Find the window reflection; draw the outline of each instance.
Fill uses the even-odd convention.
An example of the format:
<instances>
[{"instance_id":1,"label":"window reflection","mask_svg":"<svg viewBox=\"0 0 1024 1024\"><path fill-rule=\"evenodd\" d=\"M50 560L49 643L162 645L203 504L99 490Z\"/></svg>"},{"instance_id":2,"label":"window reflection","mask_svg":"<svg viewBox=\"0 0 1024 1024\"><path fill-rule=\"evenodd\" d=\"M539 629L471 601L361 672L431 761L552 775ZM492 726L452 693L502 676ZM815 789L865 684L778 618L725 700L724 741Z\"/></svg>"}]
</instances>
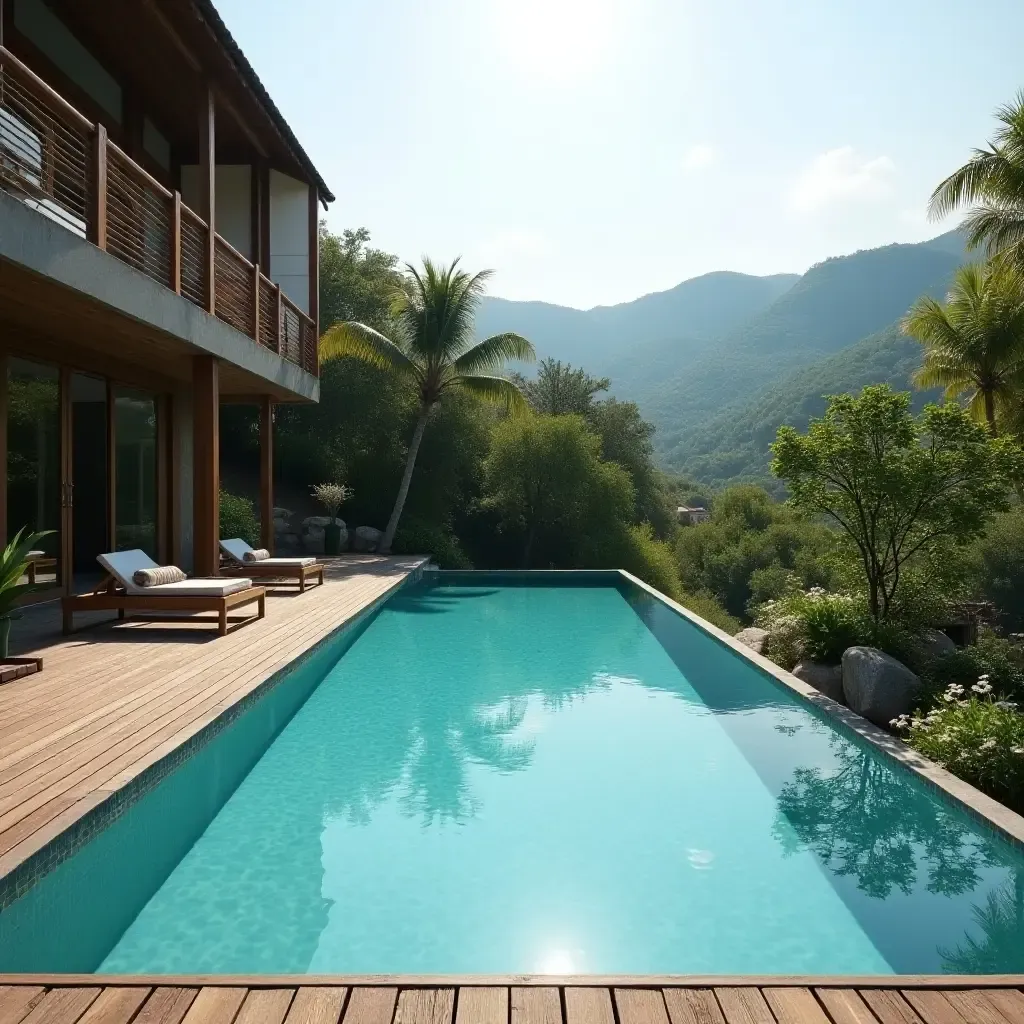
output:
<instances>
[{"instance_id":1,"label":"window reflection","mask_svg":"<svg viewBox=\"0 0 1024 1024\"><path fill-rule=\"evenodd\" d=\"M156 517L156 405L153 397L144 393L117 387L114 394L116 460L115 467L115 543L118 550L141 548L154 559L158 559Z\"/></svg>"}]
</instances>

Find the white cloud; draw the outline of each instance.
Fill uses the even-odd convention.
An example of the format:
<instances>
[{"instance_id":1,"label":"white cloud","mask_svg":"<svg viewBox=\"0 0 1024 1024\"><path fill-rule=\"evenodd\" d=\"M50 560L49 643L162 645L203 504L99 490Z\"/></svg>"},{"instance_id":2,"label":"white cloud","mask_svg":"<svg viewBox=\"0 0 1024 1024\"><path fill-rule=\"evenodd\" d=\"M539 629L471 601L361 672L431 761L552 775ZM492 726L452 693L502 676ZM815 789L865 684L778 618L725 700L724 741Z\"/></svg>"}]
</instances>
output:
<instances>
[{"instance_id":1,"label":"white cloud","mask_svg":"<svg viewBox=\"0 0 1024 1024\"><path fill-rule=\"evenodd\" d=\"M710 143L702 142L690 146L684 153L681 164L683 170L689 172L696 171L708 167L718 160L718 152Z\"/></svg>"},{"instance_id":2,"label":"white cloud","mask_svg":"<svg viewBox=\"0 0 1024 1024\"><path fill-rule=\"evenodd\" d=\"M798 177L789 194L789 206L797 212L811 213L843 203L873 201L887 197L891 190L891 176L895 166L887 155L864 160L851 146L844 146L819 154Z\"/></svg>"}]
</instances>

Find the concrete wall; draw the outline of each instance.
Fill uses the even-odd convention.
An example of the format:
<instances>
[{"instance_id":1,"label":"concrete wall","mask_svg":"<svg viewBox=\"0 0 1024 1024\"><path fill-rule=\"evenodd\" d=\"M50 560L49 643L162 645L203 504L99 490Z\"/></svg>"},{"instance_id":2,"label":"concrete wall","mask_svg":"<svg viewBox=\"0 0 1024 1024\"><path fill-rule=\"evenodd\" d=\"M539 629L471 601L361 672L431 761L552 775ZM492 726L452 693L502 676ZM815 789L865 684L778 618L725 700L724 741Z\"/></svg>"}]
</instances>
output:
<instances>
[{"instance_id":1,"label":"concrete wall","mask_svg":"<svg viewBox=\"0 0 1024 1024\"><path fill-rule=\"evenodd\" d=\"M251 216L251 169L249 165L217 165L215 169L215 227L217 232L247 258L252 259ZM181 165L181 186L182 201L196 213L200 213L200 169L198 165Z\"/></svg>"},{"instance_id":2,"label":"concrete wall","mask_svg":"<svg viewBox=\"0 0 1024 1024\"><path fill-rule=\"evenodd\" d=\"M283 292L304 312L309 312L309 186L277 171L270 171L270 278L281 285Z\"/></svg>"},{"instance_id":3,"label":"concrete wall","mask_svg":"<svg viewBox=\"0 0 1024 1024\"><path fill-rule=\"evenodd\" d=\"M42 0L15 0L13 21L16 28L46 55L62 72L85 92L119 124L122 118L122 89L115 79L74 36Z\"/></svg>"}]
</instances>

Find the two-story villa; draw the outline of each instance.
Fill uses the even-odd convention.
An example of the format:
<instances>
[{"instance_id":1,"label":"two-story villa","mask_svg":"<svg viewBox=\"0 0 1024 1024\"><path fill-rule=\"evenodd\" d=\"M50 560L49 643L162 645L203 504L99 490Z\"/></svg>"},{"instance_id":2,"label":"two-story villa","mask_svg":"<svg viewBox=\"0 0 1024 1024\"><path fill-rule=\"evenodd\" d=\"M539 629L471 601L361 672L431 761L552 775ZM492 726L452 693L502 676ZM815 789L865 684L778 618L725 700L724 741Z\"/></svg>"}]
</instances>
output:
<instances>
[{"instance_id":1,"label":"two-story villa","mask_svg":"<svg viewBox=\"0 0 1024 1024\"><path fill-rule=\"evenodd\" d=\"M334 198L208 0L0 0L0 462L0 537L24 527L52 530L36 573L53 595L85 589L95 575L98 552L141 546L158 559L213 575L218 565L219 409L222 402L258 404L261 434L261 516L267 545L272 542L272 422L275 403L318 401L318 205Z\"/></svg>"}]
</instances>

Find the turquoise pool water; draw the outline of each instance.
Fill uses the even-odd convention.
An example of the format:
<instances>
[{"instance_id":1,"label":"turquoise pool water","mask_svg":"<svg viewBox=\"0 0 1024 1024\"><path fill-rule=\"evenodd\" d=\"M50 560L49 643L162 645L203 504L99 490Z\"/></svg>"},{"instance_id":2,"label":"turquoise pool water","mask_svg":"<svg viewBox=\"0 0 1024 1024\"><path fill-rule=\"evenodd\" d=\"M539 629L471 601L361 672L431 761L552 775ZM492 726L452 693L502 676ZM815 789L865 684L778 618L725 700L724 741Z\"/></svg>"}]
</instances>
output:
<instances>
[{"instance_id":1,"label":"turquoise pool water","mask_svg":"<svg viewBox=\"0 0 1024 1024\"><path fill-rule=\"evenodd\" d=\"M1024 966L1024 862L1014 849L900 770L827 724L810 707L640 590L610 586L470 585L457 576L445 584L417 583L390 600L339 657L329 650L296 675L316 673L307 699L234 789L230 746L247 727L244 716L101 835L0 915L0 969L94 969L119 973L508 973L861 973L1023 970ZM180 826L199 836L154 877L146 862L196 805L220 805L215 817ZM62 929L64 943L47 947L44 932ZM122 898L128 876L146 880ZM98 932L95 916L112 916Z\"/></svg>"}]
</instances>

